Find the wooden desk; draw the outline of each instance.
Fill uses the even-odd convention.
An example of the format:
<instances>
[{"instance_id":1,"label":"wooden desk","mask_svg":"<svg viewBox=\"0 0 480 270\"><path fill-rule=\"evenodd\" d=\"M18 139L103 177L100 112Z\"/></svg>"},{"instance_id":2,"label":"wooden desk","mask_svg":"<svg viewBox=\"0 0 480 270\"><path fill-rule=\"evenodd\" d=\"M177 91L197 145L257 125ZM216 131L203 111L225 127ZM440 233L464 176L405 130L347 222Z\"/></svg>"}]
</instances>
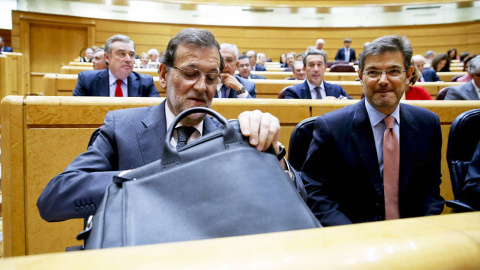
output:
<instances>
[{"instance_id":1,"label":"wooden desk","mask_svg":"<svg viewBox=\"0 0 480 270\"><path fill-rule=\"evenodd\" d=\"M64 253L57 253L4 259L0 264L1 269L83 269L216 269L393 269L480 269L480 213L466 213L389 221L285 232L176 243Z\"/></svg>"}]
</instances>

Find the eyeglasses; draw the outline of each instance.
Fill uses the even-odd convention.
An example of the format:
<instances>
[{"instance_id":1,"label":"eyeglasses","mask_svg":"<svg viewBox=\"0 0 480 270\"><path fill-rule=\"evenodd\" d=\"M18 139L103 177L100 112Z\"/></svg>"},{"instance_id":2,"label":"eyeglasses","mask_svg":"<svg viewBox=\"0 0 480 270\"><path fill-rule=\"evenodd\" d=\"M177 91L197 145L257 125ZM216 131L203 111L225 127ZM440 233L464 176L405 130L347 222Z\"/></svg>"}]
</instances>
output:
<instances>
[{"instance_id":1,"label":"eyeglasses","mask_svg":"<svg viewBox=\"0 0 480 270\"><path fill-rule=\"evenodd\" d=\"M196 82L201 78L202 74L205 74L205 83L210 85L217 84L219 83L220 79L219 75L219 71L220 70L216 69L216 72L208 72L204 73L195 68L191 67L180 68L176 66L172 66L176 69L182 72L183 75L186 80L192 82Z\"/></svg>"},{"instance_id":2,"label":"eyeglasses","mask_svg":"<svg viewBox=\"0 0 480 270\"><path fill-rule=\"evenodd\" d=\"M363 74L368 76L368 77L373 79L377 79L381 77L384 72L389 78L394 79L401 77L406 70L396 69L390 69L385 71L379 70L370 70L363 72Z\"/></svg>"}]
</instances>

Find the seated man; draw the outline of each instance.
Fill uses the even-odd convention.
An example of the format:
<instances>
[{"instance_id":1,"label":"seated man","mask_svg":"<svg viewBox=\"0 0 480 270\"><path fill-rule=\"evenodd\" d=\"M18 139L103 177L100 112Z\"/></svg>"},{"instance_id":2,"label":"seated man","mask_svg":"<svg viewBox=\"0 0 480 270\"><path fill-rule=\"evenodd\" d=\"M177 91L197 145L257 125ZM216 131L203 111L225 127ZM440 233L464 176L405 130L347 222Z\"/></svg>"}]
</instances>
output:
<instances>
[{"instance_id":1,"label":"seated man","mask_svg":"<svg viewBox=\"0 0 480 270\"><path fill-rule=\"evenodd\" d=\"M324 74L326 70L327 58L325 51L313 50L307 53L303 61L304 66L303 68L307 78L303 84L298 84L287 88L285 95L285 99L324 99L328 96L338 98L347 98L351 99L345 91L340 85L330 84L324 81L323 80Z\"/></svg>"},{"instance_id":2,"label":"seated man","mask_svg":"<svg viewBox=\"0 0 480 270\"><path fill-rule=\"evenodd\" d=\"M295 61L293 65L293 73L294 77L285 78L288 80L304 80L305 78L305 72L304 68L303 61Z\"/></svg>"},{"instance_id":3,"label":"seated man","mask_svg":"<svg viewBox=\"0 0 480 270\"><path fill-rule=\"evenodd\" d=\"M0 53L5 52L13 52L12 48L7 46L5 46L4 39L4 38L0 36Z\"/></svg>"},{"instance_id":4,"label":"seated man","mask_svg":"<svg viewBox=\"0 0 480 270\"><path fill-rule=\"evenodd\" d=\"M238 60L237 62L237 66L239 73L240 76L245 79L266 79L266 77L264 76L253 74L251 72L251 67L250 58L245 55L240 55Z\"/></svg>"},{"instance_id":5,"label":"seated man","mask_svg":"<svg viewBox=\"0 0 480 270\"><path fill-rule=\"evenodd\" d=\"M458 86L450 87L445 97L445 100L480 100L480 56L477 56L470 61L468 69L468 73L472 79L468 82L462 85Z\"/></svg>"},{"instance_id":6,"label":"seated man","mask_svg":"<svg viewBox=\"0 0 480 270\"><path fill-rule=\"evenodd\" d=\"M254 71L266 71L266 69L263 65L259 65L257 62L257 53L254 51L248 51L246 54L246 55L250 60L251 66L251 70Z\"/></svg>"},{"instance_id":7,"label":"seated man","mask_svg":"<svg viewBox=\"0 0 480 270\"><path fill-rule=\"evenodd\" d=\"M129 37L122 35L114 35L107 40L105 46L105 52L104 57L108 65L108 69L98 70L93 70L83 71L79 73L77 83L73 92L73 96L99 96L122 97L159 97L159 93L154 84L152 76L138 73L133 71L135 54L135 49L134 44Z\"/></svg>"},{"instance_id":8,"label":"seated man","mask_svg":"<svg viewBox=\"0 0 480 270\"><path fill-rule=\"evenodd\" d=\"M94 214L102 199L106 188L112 181L112 177L120 174L125 171L145 165L161 158L163 142L168 128L178 114L187 109L194 107L210 107L224 62L220 52L220 48L212 33L206 30L184 29L171 39L161 59L159 74L160 84L166 91L166 100L160 104L155 106L119 110L108 113L98 136L88 150L80 155L61 173L52 179L39 197L37 204L41 217L48 221L58 221L75 218L84 218ZM258 149L263 151L273 144L276 152L280 153L278 142L280 127L279 120L270 114L253 111L240 114L239 121L243 135L250 136L250 143ZM216 129L220 124L215 118L201 114L193 114L182 120L179 126L194 127L193 134L189 136L188 143ZM175 130L172 144L177 145L178 128ZM282 158L280 162L282 166L288 166Z\"/></svg>"},{"instance_id":9,"label":"seated man","mask_svg":"<svg viewBox=\"0 0 480 270\"><path fill-rule=\"evenodd\" d=\"M94 57L92 61L93 63L93 69L96 70L102 70L107 68L107 64L104 57L104 50L102 49L97 49L94 54Z\"/></svg>"},{"instance_id":10,"label":"seated man","mask_svg":"<svg viewBox=\"0 0 480 270\"><path fill-rule=\"evenodd\" d=\"M237 46L232 44L224 43L220 45L220 51L225 63L222 71L220 75L221 81L217 86L217 90L214 97L217 98L256 98L256 94L255 83L246 79L242 78L235 74L237 64L237 60L239 57L239 52Z\"/></svg>"},{"instance_id":11,"label":"seated man","mask_svg":"<svg viewBox=\"0 0 480 270\"><path fill-rule=\"evenodd\" d=\"M428 110L401 103L400 102L413 71L411 64L412 48L406 37L394 36L383 36L371 42L363 52L360 60L358 73L366 97L357 103L323 115L316 119L312 142L302 169L302 175L307 191L307 203L323 226L329 226L439 214L443 211L444 200L440 195L441 173L440 169L442 138L439 117Z\"/></svg>"},{"instance_id":12,"label":"seated man","mask_svg":"<svg viewBox=\"0 0 480 270\"><path fill-rule=\"evenodd\" d=\"M465 202L476 210L480 210L480 142L479 142L474 153L472 160L468 168L467 175L465 181L465 186L463 187L463 191L465 195Z\"/></svg>"}]
</instances>

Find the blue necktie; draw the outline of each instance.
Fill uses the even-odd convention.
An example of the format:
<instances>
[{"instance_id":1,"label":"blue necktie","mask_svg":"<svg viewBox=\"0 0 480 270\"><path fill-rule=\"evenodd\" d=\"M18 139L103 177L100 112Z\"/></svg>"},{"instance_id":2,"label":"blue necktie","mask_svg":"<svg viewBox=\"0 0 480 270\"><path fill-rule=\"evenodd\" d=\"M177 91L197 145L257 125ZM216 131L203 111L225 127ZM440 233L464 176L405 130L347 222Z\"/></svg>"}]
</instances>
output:
<instances>
[{"instance_id":1,"label":"blue necktie","mask_svg":"<svg viewBox=\"0 0 480 270\"><path fill-rule=\"evenodd\" d=\"M317 94L316 100L317 99L322 99L320 92L321 88L318 86L314 88L314 89Z\"/></svg>"},{"instance_id":2,"label":"blue necktie","mask_svg":"<svg viewBox=\"0 0 480 270\"><path fill-rule=\"evenodd\" d=\"M227 96L226 92L228 88L224 85L222 85L221 90L222 90L222 94L221 98L227 98Z\"/></svg>"}]
</instances>

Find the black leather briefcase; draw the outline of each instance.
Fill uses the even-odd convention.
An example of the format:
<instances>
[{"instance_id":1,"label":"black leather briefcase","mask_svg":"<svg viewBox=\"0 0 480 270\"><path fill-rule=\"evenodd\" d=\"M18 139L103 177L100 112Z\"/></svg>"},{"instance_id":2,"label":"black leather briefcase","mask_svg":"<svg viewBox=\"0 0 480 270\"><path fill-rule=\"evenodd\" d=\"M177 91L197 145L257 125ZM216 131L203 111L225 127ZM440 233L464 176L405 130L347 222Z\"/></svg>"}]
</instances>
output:
<instances>
[{"instance_id":1,"label":"black leather briefcase","mask_svg":"<svg viewBox=\"0 0 480 270\"><path fill-rule=\"evenodd\" d=\"M239 130L238 121L234 120L229 121L214 111L206 108L192 108L178 115L168 130L163 150L162 159L134 170L121 177L115 177L107 189L103 200L96 213L90 220L86 230L79 235L78 239L86 239L85 248L92 249L194 240L294 230L320 227L319 222L306 205L281 167L275 155L267 152L260 152L250 145L247 138L242 136ZM211 114L221 122L223 126L178 150L169 143L175 126L185 116L198 112Z\"/></svg>"}]
</instances>

